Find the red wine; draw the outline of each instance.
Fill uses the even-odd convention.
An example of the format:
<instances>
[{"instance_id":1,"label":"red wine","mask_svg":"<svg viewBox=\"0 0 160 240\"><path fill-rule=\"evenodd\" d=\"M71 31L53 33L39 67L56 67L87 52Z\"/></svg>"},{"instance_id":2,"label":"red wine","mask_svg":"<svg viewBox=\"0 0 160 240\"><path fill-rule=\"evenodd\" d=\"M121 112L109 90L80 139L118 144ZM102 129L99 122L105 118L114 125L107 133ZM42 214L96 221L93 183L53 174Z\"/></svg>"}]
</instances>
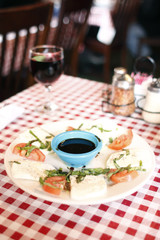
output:
<instances>
[{"instance_id":1,"label":"red wine","mask_svg":"<svg viewBox=\"0 0 160 240\"><path fill-rule=\"evenodd\" d=\"M96 147L94 143L91 141L86 139L78 138L74 138L72 139L68 139L59 143L58 148L60 150L64 152L76 154L86 153L92 151Z\"/></svg>"},{"instance_id":2,"label":"red wine","mask_svg":"<svg viewBox=\"0 0 160 240\"><path fill-rule=\"evenodd\" d=\"M36 58L32 58L31 61L31 69L33 76L35 79L37 81L47 85L48 84L52 83L53 81L57 80L62 73L63 69L63 59L59 60L52 61L54 60L51 59L45 59L42 61L37 61Z\"/></svg>"}]
</instances>

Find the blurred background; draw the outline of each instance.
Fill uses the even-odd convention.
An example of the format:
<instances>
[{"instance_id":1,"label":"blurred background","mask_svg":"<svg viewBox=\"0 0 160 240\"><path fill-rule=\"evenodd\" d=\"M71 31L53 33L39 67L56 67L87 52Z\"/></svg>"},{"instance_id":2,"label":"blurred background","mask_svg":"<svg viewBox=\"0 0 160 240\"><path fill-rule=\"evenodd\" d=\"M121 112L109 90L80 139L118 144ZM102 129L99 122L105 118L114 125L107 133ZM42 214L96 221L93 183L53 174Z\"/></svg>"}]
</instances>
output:
<instances>
[{"instance_id":1,"label":"blurred background","mask_svg":"<svg viewBox=\"0 0 160 240\"><path fill-rule=\"evenodd\" d=\"M141 56L149 56L153 58L156 63L156 67L154 75L156 77L160 77L160 9L160 0L153 0L127 1L120 1L119 12L113 8L116 6L116 0L110 0L102 1L98 0L94 2L95 6L108 9L111 13L113 24L115 30L115 34L113 38L112 49L110 56L110 70L109 77L107 81L111 82L112 77L114 68L118 66L126 67L130 74L134 69L134 64L136 59ZM79 57L79 71L78 73L80 76L99 81L105 81L104 74L104 62L108 60L105 58L104 53L97 52L92 49L86 47ZM99 32L102 26L89 26L87 32L85 42L88 39L93 38L97 40ZM105 42L105 36L106 32L104 30L104 38L103 42ZM105 22L105 16L103 16L104 20ZM102 25L104 24L102 19ZM115 44L115 38L117 42ZM119 36L122 34L124 36ZM107 23L106 28L107 30Z\"/></svg>"},{"instance_id":2,"label":"blurred background","mask_svg":"<svg viewBox=\"0 0 160 240\"><path fill-rule=\"evenodd\" d=\"M78 1L74 0L13 0L0 0L0 54L0 88L4 89L6 80L12 79L13 86L13 76L16 76L21 68L22 77L19 82L19 87L13 91L8 92L14 87L7 85L6 93L1 96L0 101L10 96L35 83L29 72L28 52L24 53L24 49L29 49L40 42L43 44L50 44L62 46L65 52L65 66L64 73L66 74L103 82L111 83L114 68L121 66L126 68L129 74L134 71L134 64L137 57L142 56L150 56L156 61L156 69L154 75L156 77L160 77L160 0L82 0ZM13 26L12 32L16 28L15 32L17 32L17 26L14 26L14 22L10 18L12 10L16 12L19 7L27 7L27 11L33 9L32 5L41 3L43 2L52 2L54 6L47 33L47 39L43 42L40 36L37 42L30 37L29 45L26 47L20 42L24 42L25 35L28 40L28 32L31 31L33 36L37 33L35 29L18 32L22 39L15 42L14 34L10 33L5 37L2 35L7 33L8 26ZM13 51L15 43L19 43L17 50ZM3 41L6 37L9 42L3 46ZM45 31L42 25L40 20L39 24L41 28L41 32ZM23 31L26 24L24 21L21 27ZM16 55L16 62L14 65L12 60ZM35 12L33 19L37 17ZM30 21L26 17L25 22ZM12 69L12 74L9 73ZM8 11L10 14L6 15Z\"/></svg>"}]
</instances>

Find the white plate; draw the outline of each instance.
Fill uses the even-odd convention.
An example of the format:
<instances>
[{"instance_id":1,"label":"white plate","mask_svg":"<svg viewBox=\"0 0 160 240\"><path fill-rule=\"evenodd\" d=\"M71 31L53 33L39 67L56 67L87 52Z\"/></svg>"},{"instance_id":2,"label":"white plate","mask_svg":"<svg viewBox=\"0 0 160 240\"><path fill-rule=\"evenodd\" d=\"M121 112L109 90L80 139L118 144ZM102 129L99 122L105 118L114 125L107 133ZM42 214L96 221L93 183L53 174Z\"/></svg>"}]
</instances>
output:
<instances>
[{"instance_id":1,"label":"white plate","mask_svg":"<svg viewBox=\"0 0 160 240\"><path fill-rule=\"evenodd\" d=\"M99 197L78 201L71 199L68 192L63 192L59 197L47 193L43 191L39 183L40 182L18 179L13 178L11 170L11 165L8 163L19 158L19 156L12 154L12 150L15 145L20 142L28 142L30 139L30 134L28 134L29 130L28 130L23 133L15 140L11 144L6 151L4 160L5 166L7 173L13 182L20 188L32 195L40 198L46 200L59 203L68 204L84 205L105 203L123 198L128 195L133 193L143 186L149 179L153 173L155 166L155 157L153 152L151 148L145 140L133 132L133 139L131 145L127 148L135 149L143 163L143 167L147 170L144 172L140 172L139 176L130 182L121 183L113 185L109 185L106 195ZM109 137L115 138L126 131L126 129L116 125L113 121L110 121L102 119L104 120L92 121L86 121L82 120L74 121L64 121L45 124L40 127L56 135L66 130L67 126L72 126L76 128L83 122L83 131L90 127L94 125L102 126L103 128L111 131L103 133L100 132L96 127L91 130L93 132L101 138L103 142L103 146L101 151L99 155L89 163L86 167L100 167L105 168L105 163L107 158L113 151L106 147L109 142ZM62 167L65 171L67 168L66 164L64 163L54 153L46 155L46 159L45 162L49 163L57 167ZM32 130L39 131L39 127Z\"/></svg>"}]
</instances>

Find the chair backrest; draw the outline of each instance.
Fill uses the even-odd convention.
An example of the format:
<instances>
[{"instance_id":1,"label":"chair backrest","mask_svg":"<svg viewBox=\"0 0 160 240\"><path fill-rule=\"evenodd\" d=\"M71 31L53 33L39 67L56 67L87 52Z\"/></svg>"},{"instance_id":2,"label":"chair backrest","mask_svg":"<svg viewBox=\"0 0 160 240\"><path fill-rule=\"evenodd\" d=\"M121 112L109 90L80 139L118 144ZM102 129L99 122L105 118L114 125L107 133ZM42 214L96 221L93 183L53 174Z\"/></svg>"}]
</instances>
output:
<instances>
[{"instance_id":1,"label":"chair backrest","mask_svg":"<svg viewBox=\"0 0 160 240\"><path fill-rule=\"evenodd\" d=\"M29 49L33 46L38 44L42 44L46 43L48 33L53 12L53 2L40 2L33 4L24 6L2 9L0 11L0 61L0 87L6 95L5 94L4 98L14 94L30 85L27 81L29 70L29 61L28 57ZM1 95L0 99L2 99Z\"/></svg>"},{"instance_id":2,"label":"chair backrest","mask_svg":"<svg viewBox=\"0 0 160 240\"><path fill-rule=\"evenodd\" d=\"M135 19L138 12L139 7L141 2L141 0L116 0L115 4L111 12L111 15L113 20L114 26L116 30L116 34L114 40L113 39L113 44L116 45L126 44L125 39L126 41L126 36L128 27L131 22Z\"/></svg>"},{"instance_id":3,"label":"chair backrest","mask_svg":"<svg viewBox=\"0 0 160 240\"><path fill-rule=\"evenodd\" d=\"M89 15L93 0L62 0L60 9L58 26L55 35L53 42L55 44L64 48L65 58L65 73L73 74L73 66L76 60L74 55L77 55L78 49L83 40L85 33L87 20Z\"/></svg>"}]
</instances>

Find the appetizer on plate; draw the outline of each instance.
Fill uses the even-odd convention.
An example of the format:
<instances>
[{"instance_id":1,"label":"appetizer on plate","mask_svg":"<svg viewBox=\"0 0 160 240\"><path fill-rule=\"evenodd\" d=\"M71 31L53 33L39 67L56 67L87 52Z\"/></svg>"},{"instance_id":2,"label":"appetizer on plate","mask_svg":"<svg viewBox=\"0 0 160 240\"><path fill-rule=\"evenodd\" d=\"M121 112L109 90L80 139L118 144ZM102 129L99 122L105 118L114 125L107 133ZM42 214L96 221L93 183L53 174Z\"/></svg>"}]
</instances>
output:
<instances>
[{"instance_id":1,"label":"appetizer on plate","mask_svg":"<svg viewBox=\"0 0 160 240\"><path fill-rule=\"evenodd\" d=\"M56 155L51 148L51 141L57 133L51 133L43 129L37 128L27 131L27 133L23 134L20 139L21 142L16 143L12 148L12 155L20 158L10 161L12 177L18 179L20 178L30 180L39 181L43 191L50 194L57 195L61 195L62 192L69 192L71 199L76 200L95 198L98 196L107 196L108 187L118 183L131 181L138 176L140 171L146 171L143 167L143 163L136 154L136 151L130 147L133 139L133 134L131 129L127 130L123 133L112 132L112 129L105 129L100 125L92 125L88 128L84 127L82 122L78 127L67 126L64 131L82 130L89 131L97 134L103 143L103 150L92 160L90 164L81 168L73 168L65 165Z\"/></svg>"}]
</instances>

